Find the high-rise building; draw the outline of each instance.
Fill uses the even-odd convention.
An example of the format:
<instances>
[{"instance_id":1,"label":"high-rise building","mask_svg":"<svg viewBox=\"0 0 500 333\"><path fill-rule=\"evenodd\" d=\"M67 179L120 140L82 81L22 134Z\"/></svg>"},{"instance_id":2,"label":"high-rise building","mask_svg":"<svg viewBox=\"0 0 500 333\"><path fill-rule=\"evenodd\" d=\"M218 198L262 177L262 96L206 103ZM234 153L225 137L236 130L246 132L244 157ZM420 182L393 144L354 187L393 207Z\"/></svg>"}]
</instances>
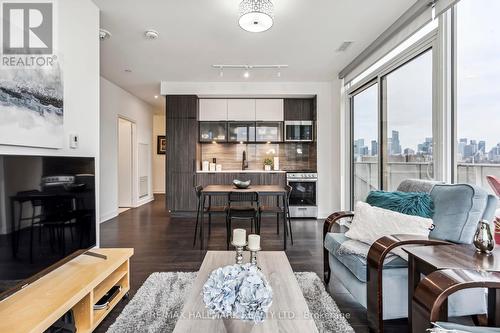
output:
<instances>
[{"instance_id":1,"label":"high-rise building","mask_svg":"<svg viewBox=\"0 0 500 333\"><path fill-rule=\"evenodd\" d=\"M478 146L478 151L482 151L480 152L484 153L486 152L486 142L484 141L479 141Z\"/></svg>"},{"instance_id":2,"label":"high-rise building","mask_svg":"<svg viewBox=\"0 0 500 333\"><path fill-rule=\"evenodd\" d=\"M379 152L378 151L378 142L376 140L372 140L371 143L371 156L377 156Z\"/></svg>"},{"instance_id":3,"label":"high-rise building","mask_svg":"<svg viewBox=\"0 0 500 333\"><path fill-rule=\"evenodd\" d=\"M390 151L391 155L398 155L402 153L399 137L399 132L394 130L392 132L391 148Z\"/></svg>"}]
</instances>

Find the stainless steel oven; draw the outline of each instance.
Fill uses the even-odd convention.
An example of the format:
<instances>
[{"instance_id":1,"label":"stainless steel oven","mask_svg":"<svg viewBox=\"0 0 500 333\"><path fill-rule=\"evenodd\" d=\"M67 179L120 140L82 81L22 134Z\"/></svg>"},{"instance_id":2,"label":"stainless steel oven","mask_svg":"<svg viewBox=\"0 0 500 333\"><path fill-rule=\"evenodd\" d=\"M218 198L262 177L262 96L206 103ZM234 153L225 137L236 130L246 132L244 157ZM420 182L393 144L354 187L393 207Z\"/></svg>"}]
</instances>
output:
<instances>
[{"instance_id":1,"label":"stainless steel oven","mask_svg":"<svg viewBox=\"0 0 500 333\"><path fill-rule=\"evenodd\" d=\"M314 140L314 135L313 131L314 127L314 121L285 121L285 141L294 142L310 142Z\"/></svg>"},{"instance_id":2,"label":"stainless steel oven","mask_svg":"<svg viewBox=\"0 0 500 333\"><path fill-rule=\"evenodd\" d=\"M290 214L292 218L312 218L316 219L318 214L317 203L317 173L311 172L295 172L291 173L287 173L287 182L292 188L289 204L290 208Z\"/></svg>"}]
</instances>

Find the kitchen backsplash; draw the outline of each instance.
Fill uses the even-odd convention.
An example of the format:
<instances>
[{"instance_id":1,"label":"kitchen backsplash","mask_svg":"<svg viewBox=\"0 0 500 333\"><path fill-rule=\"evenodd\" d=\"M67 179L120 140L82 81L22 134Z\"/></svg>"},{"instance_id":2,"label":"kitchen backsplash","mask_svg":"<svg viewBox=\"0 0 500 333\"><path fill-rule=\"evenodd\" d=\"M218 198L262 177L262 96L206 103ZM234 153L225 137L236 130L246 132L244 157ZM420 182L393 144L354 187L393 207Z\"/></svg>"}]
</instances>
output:
<instances>
[{"instance_id":1,"label":"kitchen backsplash","mask_svg":"<svg viewBox=\"0 0 500 333\"><path fill-rule=\"evenodd\" d=\"M292 171L307 170L316 170L316 145L313 143L297 143L275 144L218 144L205 144L201 145L201 161L207 161L212 162L213 158L217 158L217 163L222 165L223 170L241 170L242 166L242 159L243 151L246 151L249 170L263 170L264 158L279 156L280 170Z\"/></svg>"}]
</instances>

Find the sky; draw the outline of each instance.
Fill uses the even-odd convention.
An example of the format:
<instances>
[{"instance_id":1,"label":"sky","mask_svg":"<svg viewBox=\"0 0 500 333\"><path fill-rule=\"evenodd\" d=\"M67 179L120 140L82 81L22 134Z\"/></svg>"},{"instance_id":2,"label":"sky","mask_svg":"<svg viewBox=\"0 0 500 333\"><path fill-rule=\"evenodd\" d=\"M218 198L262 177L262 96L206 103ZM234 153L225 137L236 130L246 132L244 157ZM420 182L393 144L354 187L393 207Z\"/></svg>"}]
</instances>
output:
<instances>
[{"instance_id":1,"label":"sky","mask_svg":"<svg viewBox=\"0 0 500 333\"><path fill-rule=\"evenodd\" d=\"M500 0L463 0L458 4L457 87L457 112L458 138L466 138L487 141L487 151L500 142L500 20L496 17L500 10ZM432 59L431 52L427 52L387 76L387 100L389 137L392 130L399 130L402 148L416 149L418 144L423 142L425 138L432 136ZM354 97L355 119L355 139L364 138L366 146L370 147L370 142L377 139L377 87L373 86Z\"/></svg>"}]
</instances>

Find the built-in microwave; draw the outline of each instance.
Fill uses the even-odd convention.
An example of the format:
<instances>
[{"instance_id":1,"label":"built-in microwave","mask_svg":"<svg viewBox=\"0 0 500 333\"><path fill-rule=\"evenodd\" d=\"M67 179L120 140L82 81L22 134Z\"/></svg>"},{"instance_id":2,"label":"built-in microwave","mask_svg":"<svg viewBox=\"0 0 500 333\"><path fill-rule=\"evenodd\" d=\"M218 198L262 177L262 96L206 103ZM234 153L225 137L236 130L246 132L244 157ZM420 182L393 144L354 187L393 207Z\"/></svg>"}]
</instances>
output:
<instances>
[{"instance_id":1,"label":"built-in microwave","mask_svg":"<svg viewBox=\"0 0 500 333\"><path fill-rule=\"evenodd\" d=\"M285 121L285 141L296 142L310 142L314 140L314 121Z\"/></svg>"}]
</instances>

